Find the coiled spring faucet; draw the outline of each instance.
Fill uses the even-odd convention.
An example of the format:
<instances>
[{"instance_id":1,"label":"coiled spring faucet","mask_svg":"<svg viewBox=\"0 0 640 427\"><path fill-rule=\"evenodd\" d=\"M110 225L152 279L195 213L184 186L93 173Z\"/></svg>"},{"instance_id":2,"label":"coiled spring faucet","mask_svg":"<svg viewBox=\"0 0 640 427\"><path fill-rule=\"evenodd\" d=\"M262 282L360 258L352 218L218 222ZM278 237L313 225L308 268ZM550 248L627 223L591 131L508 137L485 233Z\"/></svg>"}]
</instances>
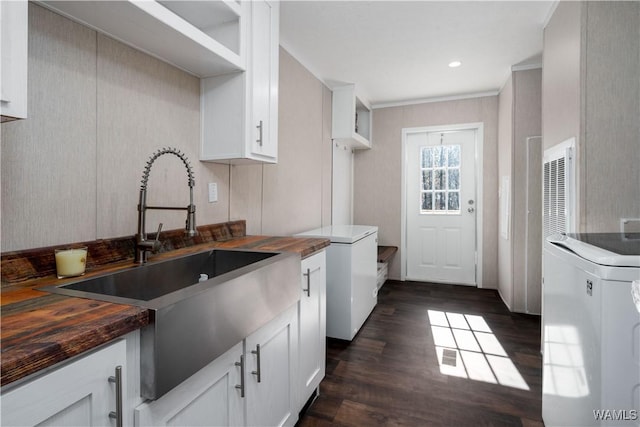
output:
<instances>
[{"instance_id":1,"label":"coiled spring faucet","mask_svg":"<svg viewBox=\"0 0 640 427\"><path fill-rule=\"evenodd\" d=\"M159 236L162 229L162 223L160 223L158 229L155 240L147 240L146 230L146 210L187 210L187 215L185 229L185 234L191 237L197 235L195 220L195 206L193 202L193 188L195 184L194 176L192 168L185 154L175 148L161 148L153 154L147 162L143 172L140 191L138 209L138 228L136 236L136 240L135 263L144 264L147 260L148 252L154 252L160 248ZM165 154L172 154L178 157L184 164L187 170L190 196L190 204L186 207L178 207L146 206L146 199L147 185L151 168L155 160Z\"/></svg>"}]
</instances>

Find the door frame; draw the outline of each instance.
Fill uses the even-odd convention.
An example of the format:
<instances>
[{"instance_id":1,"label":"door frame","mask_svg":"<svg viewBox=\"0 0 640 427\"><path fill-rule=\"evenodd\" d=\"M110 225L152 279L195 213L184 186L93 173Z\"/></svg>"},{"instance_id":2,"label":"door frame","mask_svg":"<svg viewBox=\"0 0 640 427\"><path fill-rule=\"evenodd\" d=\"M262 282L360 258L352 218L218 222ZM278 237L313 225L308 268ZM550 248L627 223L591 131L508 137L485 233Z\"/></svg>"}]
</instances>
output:
<instances>
[{"instance_id":1,"label":"door frame","mask_svg":"<svg viewBox=\"0 0 640 427\"><path fill-rule=\"evenodd\" d=\"M406 147L408 134L427 132L459 131L464 130L476 130L476 136L474 157L475 161L475 177L476 225L476 263L475 267L476 285L479 289L483 287L483 186L483 157L484 123L481 122L460 124L405 128L402 129L402 150L401 157L402 161L401 190L401 280L406 281L407 264L407 236L406 185L407 151Z\"/></svg>"}]
</instances>

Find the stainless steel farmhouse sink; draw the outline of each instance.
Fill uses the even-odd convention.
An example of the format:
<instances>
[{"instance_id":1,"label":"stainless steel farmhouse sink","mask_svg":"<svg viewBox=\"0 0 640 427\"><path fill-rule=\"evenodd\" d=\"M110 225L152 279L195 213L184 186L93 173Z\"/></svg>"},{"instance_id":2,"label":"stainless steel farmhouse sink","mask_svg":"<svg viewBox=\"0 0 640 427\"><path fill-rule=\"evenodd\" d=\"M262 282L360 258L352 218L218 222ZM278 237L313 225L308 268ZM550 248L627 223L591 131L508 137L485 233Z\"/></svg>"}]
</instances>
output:
<instances>
[{"instance_id":1,"label":"stainless steel farmhouse sink","mask_svg":"<svg viewBox=\"0 0 640 427\"><path fill-rule=\"evenodd\" d=\"M97 276L64 285L41 288L53 293L138 306L150 310L151 323L141 330L141 395L149 399L157 399L296 302L300 297L300 256L295 253L214 249L167 260L147 263L114 273Z\"/></svg>"}]
</instances>

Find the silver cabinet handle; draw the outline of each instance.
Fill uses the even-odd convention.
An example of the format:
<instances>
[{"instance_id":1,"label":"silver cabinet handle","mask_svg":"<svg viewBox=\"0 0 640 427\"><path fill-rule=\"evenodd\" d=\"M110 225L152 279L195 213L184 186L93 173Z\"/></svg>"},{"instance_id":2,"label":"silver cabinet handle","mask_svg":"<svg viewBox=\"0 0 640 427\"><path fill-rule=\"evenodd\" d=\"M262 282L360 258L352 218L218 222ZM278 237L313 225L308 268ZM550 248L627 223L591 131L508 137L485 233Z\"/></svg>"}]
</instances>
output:
<instances>
[{"instance_id":1,"label":"silver cabinet handle","mask_svg":"<svg viewBox=\"0 0 640 427\"><path fill-rule=\"evenodd\" d=\"M304 291L302 292L306 292L308 297L310 297L311 278L311 274L321 269L321 267L318 267L313 270L312 270L308 268L307 269L306 273L303 273L303 276L305 276L307 280L307 288L302 290Z\"/></svg>"},{"instance_id":2,"label":"silver cabinet handle","mask_svg":"<svg viewBox=\"0 0 640 427\"><path fill-rule=\"evenodd\" d=\"M240 390L241 396L243 399L245 396L245 388L244 359L244 355L240 355L240 362L235 362L235 366L241 367L240 368L240 385L235 385L235 388Z\"/></svg>"},{"instance_id":3,"label":"silver cabinet handle","mask_svg":"<svg viewBox=\"0 0 640 427\"><path fill-rule=\"evenodd\" d=\"M311 275L311 271L308 267L307 270L303 275L306 276L307 282L307 288L302 290L304 291L302 292L306 292L308 297L310 297L310 293L311 281L310 279Z\"/></svg>"},{"instance_id":4,"label":"silver cabinet handle","mask_svg":"<svg viewBox=\"0 0 640 427\"><path fill-rule=\"evenodd\" d=\"M122 366L117 366L115 369L115 376L111 376L107 379L111 383L115 383L116 401L116 410L109 413L109 418L116 420L116 427L123 427L123 413L122 378Z\"/></svg>"},{"instance_id":5,"label":"silver cabinet handle","mask_svg":"<svg viewBox=\"0 0 640 427\"><path fill-rule=\"evenodd\" d=\"M261 119L256 127L259 131L259 137L256 141L261 147L263 144L263 122Z\"/></svg>"},{"instance_id":6,"label":"silver cabinet handle","mask_svg":"<svg viewBox=\"0 0 640 427\"><path fill-rule=\"evenodd\" d=\"M258 343L256 346L256 350L252 350L251 353L256 355L257 357L257 370L251 372L254 376L255 374L257 378L257 382L260 383L261 381L261 373L260 352L260 346Z\"/></svg>"}]
</instances>

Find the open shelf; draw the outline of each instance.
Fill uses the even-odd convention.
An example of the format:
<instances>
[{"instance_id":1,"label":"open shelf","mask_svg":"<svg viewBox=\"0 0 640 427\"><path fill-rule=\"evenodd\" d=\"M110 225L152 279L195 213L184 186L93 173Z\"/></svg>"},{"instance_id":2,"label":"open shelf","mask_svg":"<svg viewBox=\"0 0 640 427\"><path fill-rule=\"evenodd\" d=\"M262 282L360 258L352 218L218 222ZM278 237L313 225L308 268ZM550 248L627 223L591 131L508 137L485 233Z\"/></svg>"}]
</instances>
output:
<instances>
[{"instance_id":1,"label":"open shelf","mask_svg":"<svg viewBox=\"0 0 640 427\"><path fill-rule=\"evenodd\" d=\"M371 109L367 102L356 96L355 89L355 85L351 84L337 87L333 89L332 112L332 139L356 149L366 149L371 148Z\"/></svg>"},{"instance_id":2,"label":"open shelf","mask_svg":"<svg viewBox=\"0 0 640 427\"><path fill-rule=\"evenodd\" d=\"M133 47L178 67L198 77L208 77L245 69L241 50L241 7L236 1L206 1L44 1L40 3L48 8Z\"/></svg>"}]
</instances>

